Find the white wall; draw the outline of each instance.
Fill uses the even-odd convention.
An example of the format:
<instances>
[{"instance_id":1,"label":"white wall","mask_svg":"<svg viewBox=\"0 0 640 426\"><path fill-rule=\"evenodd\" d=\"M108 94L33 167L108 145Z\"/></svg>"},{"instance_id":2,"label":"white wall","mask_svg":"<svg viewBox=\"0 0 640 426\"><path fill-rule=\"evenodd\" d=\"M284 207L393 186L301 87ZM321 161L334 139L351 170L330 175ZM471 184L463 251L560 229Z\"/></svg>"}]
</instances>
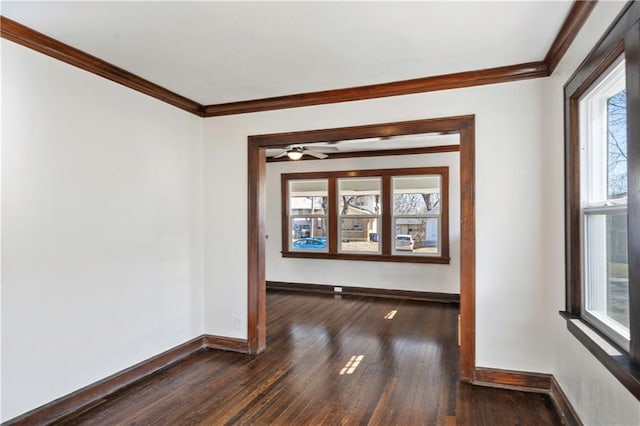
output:
<instances>
[{"instance_id":1,"label":"white wall","mask_svg":"<svg viewBox=\"0 0 640 426\"><path fill-rule=\"evenodd\" d=\"M246 148L247 135L316 129L469 114L476 114L477 334L477 366L554 373L586 424L640 424L640 404L574 339L556 312L564 308L563 143L562 86L620 9L621 3L600 2L557 72L551 78L364 101L206 119L202 120L155 100L2 40L2 421L36 407L205 332L216 335L245 338L247 310ZM337 277L341 262L324 262L323 274Z\"/></svg>"},{"instance_id":2,"label":"white wall","mask_svg":"<svg viewBox=\"0 0 640 426\"><path fill-rule=\"evenodd\" d=\"M94 382L202 334L203 315L202 286L202 120L166 104L30 50L2 40L2 420L6 420Z\"/></svg>"},{"instance_id":3,"label":"white wall","mask_svg":"<svg viewBox=\"0 0 640 426\"><path fill-rule=\"evenodd\" d=\"M545 153L545 170L542 183L546 194L545 203L544 227L546 231L546 242L543 249L546 291L549 302L542 314L553 319L550 338L554 353L553 373L586 425L640 425L640 404L566 328L566 322L556 313L565 307L564 283L564 193L561 189L564 184L564 153L563 86L620 11L625 2L599 2L587 22L560 64L553 76L544 81L548 112L545 116L543 146Z\"/></svg>"},{"instance_id":4,"label":"white wall","mask_svg":"<svg viewBox=\"0 0 640 426\"><path fill-rule=\"evenodd\" d=\"M460 207L459 152L424 155L396 156L311 161L267 163L266 216L265 229L268 236L266 247L266 280L315 284L322 284L447 293L459 293L460 249ZM450 230L450 251L451 263L447 265L427 264L345 261L318 259L286 258L281 257L281 174L295 172L353 170L388 168L449 166Z\"/></svg>"},{"instance_id":5,"label":"white wall","mask_svg":"<svg viewBox=\"0 0 640 426\"><path fill-rule=\"evenodd\" d=\"M542 186L545 165L542 156L542 119L546 108L542 92L545 81L538 79L511 83L372 100L206 119L205 127L205 297L206 301L205 328L206 333L244 338L247 331L234 329L233 319L246 320L247 255L246 238L247 136L252 135L472 114L476 114L476 137L477 305L477 365L482 366L533 371L550 372L552 365L548 333L550 319L538 314L546 306L542 250L546 243L542 215L545 196ZM335 275L333 262L322 273ZM226 207L220 208L221 200Z\"/></svg>"}]
</instances>

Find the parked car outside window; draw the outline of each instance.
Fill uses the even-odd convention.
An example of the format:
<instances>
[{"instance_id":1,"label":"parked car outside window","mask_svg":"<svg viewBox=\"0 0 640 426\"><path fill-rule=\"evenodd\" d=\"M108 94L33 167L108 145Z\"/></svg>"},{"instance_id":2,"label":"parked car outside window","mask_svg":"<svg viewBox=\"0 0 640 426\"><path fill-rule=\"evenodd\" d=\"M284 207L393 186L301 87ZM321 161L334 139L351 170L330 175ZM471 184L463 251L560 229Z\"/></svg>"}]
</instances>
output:
<instances>
[{"instance_id":1,"label":"parked car outside window","mask_svg":"<svg viewBox=\"0 0 640 426\"><path fill-rule=\"evenodd\" d=\"M326 248L326 238L319 238L309 237L307 238L301 238L293 242L292 247L294 249L305 249L320 250Z\"/></svg>"},{"instance_id":2,"label":"parked car outside window","mask_svg":"<svg viewBox=\"0 0 640 426\"><path fill-rule=\"evenodd\" d=\"M414 242L413 238L409 235L405 234L400 234L396 235L396 241L395 246L396 250L400 250L413 251L414 246Z\"/></svg>"}]
</instances>

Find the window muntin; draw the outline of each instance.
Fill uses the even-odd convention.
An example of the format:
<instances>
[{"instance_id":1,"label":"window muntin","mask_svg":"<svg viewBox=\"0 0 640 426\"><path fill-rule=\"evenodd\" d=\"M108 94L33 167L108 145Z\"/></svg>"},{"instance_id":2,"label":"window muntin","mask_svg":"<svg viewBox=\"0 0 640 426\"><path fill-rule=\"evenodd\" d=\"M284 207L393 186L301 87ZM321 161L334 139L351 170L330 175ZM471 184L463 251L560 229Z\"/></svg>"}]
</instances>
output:
<instances>
[{"instance_id":1,"label":"window muntin","mask_svg":"<svg viewBox=\"0 0 640 426\"><path fill-rule=\"evenodd\" d=\"M339 226L339 252L366 252L381 253L380 234L381 210L381 193L382 183L380 177L368 177L364 178L338 178Z\"/></svg>"},{"instance_id":2,"label":"window muntin","mask_svg":"<svg viewBox=\"0 0 640 426\"><path fill-rule=\"evenodd\" d=\"M419 175L417 176L396 176L392 177L393 207L393 254L400 254L433 256L440 254L440 229L441 217L440 213L441 175Z\"/></svg>"},{"instance_id":3,"label":"window muntin","mask_svg":"<svg viewBox=\"0 0 640 426\"><path fill-rule=\"evenodd\" d=\"M625 349L629 350L630 337L629 328L629 287L627 250L628 246L627 211L627 153L625 63L622 58L615 62L580 100L580 168L581 172L580 187L580 214L582 226L582 281L583 291L582 314L585 319Z\"/></svg>"},{"instance_id":4,"label":"window muntin","mask_svg":"<svg viewBox=\"0 0 640 426\"><path fill-rule=\"evenodd\" d=\"M328 252L328 247L328 179L318 179L308 180L289 180L288 194L289 248L294 251L315 251Z\"/></svg>"}]
</instances>

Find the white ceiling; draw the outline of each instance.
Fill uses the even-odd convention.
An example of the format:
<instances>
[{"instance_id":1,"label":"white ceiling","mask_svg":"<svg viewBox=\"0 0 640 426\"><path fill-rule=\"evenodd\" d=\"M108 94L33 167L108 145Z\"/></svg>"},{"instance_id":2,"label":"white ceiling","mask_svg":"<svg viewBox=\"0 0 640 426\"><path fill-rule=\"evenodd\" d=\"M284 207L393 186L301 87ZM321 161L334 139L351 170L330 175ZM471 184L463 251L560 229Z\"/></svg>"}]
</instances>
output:
<instances>
[{"instance_id":1,"label":"white ceiling","mask_svg":"<svg viewBox=\"0 0 640 426\"><path fill-rule=\"evenodd\" d=\"M572 5L571 1L505 2L275 2L50 2L1 2L1 11L3 15L205 105L388 82L542 60L559 30Z\"/></svg>"}]
</instances>

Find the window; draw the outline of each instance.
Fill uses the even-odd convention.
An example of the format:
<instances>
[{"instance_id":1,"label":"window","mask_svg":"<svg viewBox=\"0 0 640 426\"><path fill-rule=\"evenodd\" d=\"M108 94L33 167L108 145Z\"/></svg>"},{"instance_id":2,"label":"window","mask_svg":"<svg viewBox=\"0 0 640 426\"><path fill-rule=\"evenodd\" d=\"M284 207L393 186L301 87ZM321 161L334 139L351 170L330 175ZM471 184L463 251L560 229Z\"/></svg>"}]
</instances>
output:
<instances>
[{"instance_id":1,"label":"window","mask_svg":"<svg viewBox=\"0 0 640 426\"><path fill-rule=\"evenodd\" d=\"M565 128L566 296L566 311L561 314L567 319L567 329L625 386L640 400L640 157L640 88L640 2L629 2L618 17L564 87L565 97Z\"/></svg>"},{"instance_id":2,"label":"window","mask_svg":"<svg viewBox=\"0 0 640 426\"><path fill-rule=\"evenodd\" d=\"M327 238L328 196L327 190L328 186L327 178L316 180L297 180L289 182L289 227L291 235L291 250L310 250L327 251L326 238Z\"/></svg>"},{"instance_id":3,"label":"window","mask_svg":"<svg viewBox=\"0 0 640 426\"><path fill-rule=\"evenodd\" d=\"M339 252L346 253L351 252L380 253L379 230L379 225L381 221L381 208L380 204L381 188L381 177L369 177L367 178L338 178L338 194L339 210L338 214L339 232Z\"/></svg>"},{"instance_id":4,"label":"window","mask_svg":"<svg viewBox=\"0 0 640 426\"><path fill-rule=\"evenodd\" d=\"M393 216L394 238L394 253L405 252L418 255L439 254L441 242L440 236L440 209L441 175L424 175L422 176L411 176L393 177Z\"/></svg>"},{"instance_id":5,"label":"window","mask_svg":"<svg viewBox=\"0 0 640 426\"><path fill-rule=\"evenodd\" d=\"M434 263L449 263L448 212L448 167L443 167L371 170L317 173L282 174L283 200L283 257L310 257L355 260L394 261Z\"/></svg>"},{"instance_id":6,"label":"window","mask_svg":"<svg viewBox=\"0 0 640 426\"><path fill-rule=\"evenodd\" d=\"M583 285L582 316L592 324L625 349L629 351L629 290L627 244L627 129L625 70L625 61L621 58L614 63L580 100L580 128L581 200Z\"/></svg>"}]
</instances>

